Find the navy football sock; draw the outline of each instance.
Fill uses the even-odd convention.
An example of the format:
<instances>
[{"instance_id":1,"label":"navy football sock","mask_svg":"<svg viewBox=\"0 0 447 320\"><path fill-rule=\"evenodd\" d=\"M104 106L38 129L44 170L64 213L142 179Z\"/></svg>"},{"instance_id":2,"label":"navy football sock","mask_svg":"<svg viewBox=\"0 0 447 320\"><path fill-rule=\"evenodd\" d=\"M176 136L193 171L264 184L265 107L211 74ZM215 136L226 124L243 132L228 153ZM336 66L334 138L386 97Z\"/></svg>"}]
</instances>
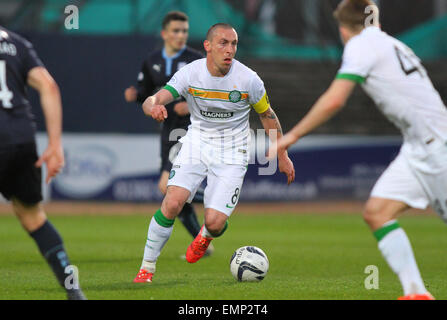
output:
<instances>
[{"instance_id":1,"label":"navy football sock","mask_svg":"<svg viewBox=\"0 0 447 320\"><path fill-rule=\"evenodd\" d=\"M39 229L35 231L30 233L30 235L35 241L41 253L48 263L53 271L60 285L65 288L65 279L69 274L65 274L65 268L70 265L68 257L66 253L63 245L63 241L59 234L52 224L47 220Z\"/></svg>"}]
</instances>

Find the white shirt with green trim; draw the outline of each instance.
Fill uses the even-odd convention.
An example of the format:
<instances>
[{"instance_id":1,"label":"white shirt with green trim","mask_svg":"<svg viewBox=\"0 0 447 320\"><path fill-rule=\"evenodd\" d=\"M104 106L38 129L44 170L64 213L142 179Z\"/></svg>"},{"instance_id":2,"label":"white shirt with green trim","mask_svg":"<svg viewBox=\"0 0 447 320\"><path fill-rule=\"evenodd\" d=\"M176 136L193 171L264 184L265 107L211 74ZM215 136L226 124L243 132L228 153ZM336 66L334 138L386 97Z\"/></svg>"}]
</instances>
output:
<instances>
[{"instance_id":1,"label":"white shirt with green trim","mask_svg":"<svg viewBox=\"0 0 447 320\"><path fill-rule=\"evenodd\" d=\"M426 165L420 165L428 155L443 148L447 150L447 109L427 74L418 57L405 44L383 32L377 27L367 27L360 34L354 37L346 44L343 56L343 62L337 76L338 79L348 79L360 83L363 89L374 101L383 114L401 130L404 138L404 144L402 150L418 166L428 170Z\"/></svg>"},{"instance_id":2,"label":"white shirt with green trim","mask_svg":"<svg viewBox=\"0 0 447 320\"><path fill-rule=\"evenodd\" d=\"M221 155L221 160L225 163L248 165L248 159L250 139L249 115L250 109L261 101L266 94L264 83L255 72L238 61L234 59L229 73L223 77L214 77L209 73L206 63L206 59L199 59L185 66L176 73L164 88L171 92L175 98L181 94L187 101L190 114L191 124L185 137L179 141L183 143L187 142L204 144L216 151L216 156Z\"/></svg>"}]
</instances>

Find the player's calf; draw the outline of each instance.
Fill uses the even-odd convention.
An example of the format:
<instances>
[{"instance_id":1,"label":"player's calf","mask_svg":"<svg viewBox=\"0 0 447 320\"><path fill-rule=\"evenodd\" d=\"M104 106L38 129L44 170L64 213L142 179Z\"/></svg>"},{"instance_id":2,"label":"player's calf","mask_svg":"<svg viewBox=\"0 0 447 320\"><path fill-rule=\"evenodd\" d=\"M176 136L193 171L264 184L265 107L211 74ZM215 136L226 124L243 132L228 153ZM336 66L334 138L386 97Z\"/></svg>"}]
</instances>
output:
<instances>
[{"instance_id":1,"label":"player's calf","mask_svg":"<svg viewBox=\"0 0 447 320\"><path fill-rule=\"evenodd\" d=\"M148 282L152 282L152 278L156 267L156 262L164 246L167 242L172 234L173 226L175 220L166 218L162 211L158 210L152 218L149 226L142 264L139 272L134 280L135 283Z\"/></svg>"},{"instance_id":2,"label":"player's calf","mask_svg":"<svg viewBox=\"0 0 447 320\"><path fill-rule=\"evenodd\" d=\"M404 230L401 228L396 219L409 206L402 202L388 199L372 198L367 203L364 213L364 218L372 230L374 235L378 242L378 247L384 258L392 270L400 279L405 295L425 294L427 291L425 287L415 260L412 248L409 240Z\"/></svg>"},{"instance_id":3,"label":"player's calf","mask_svg":"<svg viewBox=\"0 0 447 320\"><path fill-rule=\"evenodd\" d=\"M41 204L27 205L15 198L12 201L14 211L23 226L30 236L35 242L38 247L40 252L45 259L55 275L60 285L68 291L65 287L65 282L67 275L65 272L65 268L70 265L69 259L64 247L63 241L59 233L53 225L48 221L45 213L40 205Z\"/></svg>"}]
</instances>

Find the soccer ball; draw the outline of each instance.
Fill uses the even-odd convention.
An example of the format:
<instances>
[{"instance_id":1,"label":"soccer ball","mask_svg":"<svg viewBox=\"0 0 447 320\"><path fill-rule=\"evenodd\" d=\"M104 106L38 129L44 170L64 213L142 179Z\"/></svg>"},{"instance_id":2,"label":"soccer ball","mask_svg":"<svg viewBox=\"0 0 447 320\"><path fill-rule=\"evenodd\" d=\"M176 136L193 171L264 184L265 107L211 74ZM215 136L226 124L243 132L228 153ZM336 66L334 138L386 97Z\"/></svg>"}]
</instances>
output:
<instances>
[{"instance_id":1,"label":"soccer ball","mask_svg":"<svg viewBox=\"0 0 447 320\"><path fill-rule=\"evenodd\" d=\"M259 248L252 246L245 246L236 250L233 254L230 261L230 269L233 276L236 280L241 281L254 282L263 280L266 275L269 268L269 262L266 254Z\"/></svg>"}]
</instances>

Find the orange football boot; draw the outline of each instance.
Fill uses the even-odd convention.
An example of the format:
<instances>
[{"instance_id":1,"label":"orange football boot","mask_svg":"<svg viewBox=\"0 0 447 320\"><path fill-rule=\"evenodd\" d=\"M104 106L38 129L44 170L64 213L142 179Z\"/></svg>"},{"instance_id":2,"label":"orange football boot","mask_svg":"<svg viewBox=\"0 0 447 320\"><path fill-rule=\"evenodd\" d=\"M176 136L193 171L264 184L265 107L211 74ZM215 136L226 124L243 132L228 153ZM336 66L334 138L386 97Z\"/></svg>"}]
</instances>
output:
<instances>
[{"instance_id":1,"label":"orange football boot","mask_svg":"<svg viewBox=\"0 0 447 320\"><path fill-rule=\"evenodd\" d=\"M187 262L191 263L195 263L196 262L204 256L208 247L213 239L214 238L207 238L202 236L202 231L204 226L202 226L202 228L197 236L190 245L187 249L186 256L186 258Z\"/></svg>"},{"instance_id":2,"label":"orange football boot","mask_svg":"<svg viewBox=\"0 0 447 320\"><path fill-rule=\"evenodd\" d=\"M422 294L412 294L404 296L398 298L398 300L435 300L435 299L431 294L427 292L428 293Z\"/></svg>"},{"instance_id":3,"label":"orange football boot","mask_svg":"<svg viewBox=\"0 0 447 320\"><path fill-rule=\"evenodd\" d=\"M144 269L140 269L139 273L137 275L133 281L135 283L143 283L152 282L153 273L151 273Z\"/></svg>"}]
</instances>

